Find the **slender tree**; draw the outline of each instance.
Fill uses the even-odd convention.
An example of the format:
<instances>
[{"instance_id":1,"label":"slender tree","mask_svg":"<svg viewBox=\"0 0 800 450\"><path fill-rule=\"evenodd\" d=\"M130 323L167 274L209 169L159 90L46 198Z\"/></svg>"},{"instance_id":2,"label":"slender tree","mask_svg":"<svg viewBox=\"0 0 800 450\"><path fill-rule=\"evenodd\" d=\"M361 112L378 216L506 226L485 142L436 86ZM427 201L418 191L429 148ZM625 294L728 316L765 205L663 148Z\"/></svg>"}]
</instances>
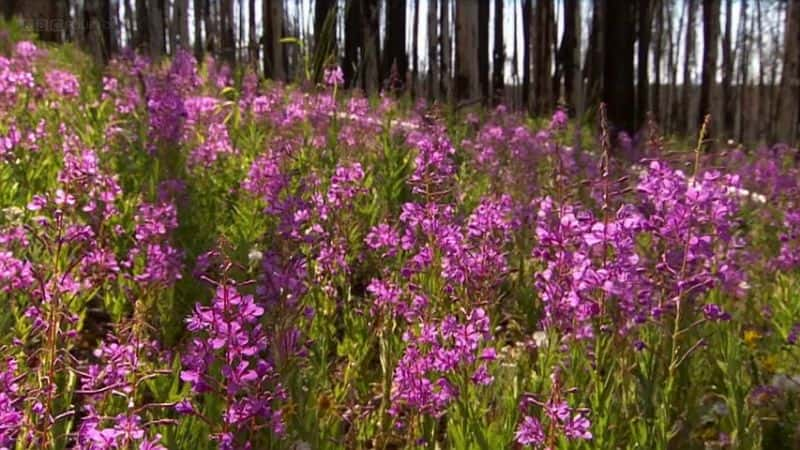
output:
<instances>
[{"instance_id":1,"label":"slender tree","mask_svg":"<svg viewBox=\"0 0 800 450\"><path fill-rule=\"evenodd\" d=\"M193 0L194 32L194 50L195 58L202 60L204 48L203 45L203 17L205 5L205 0Z\"/></svg>"},{"instance_id":2,"label":"slender tree","mask_svg":"<svg viewBox=\"0 0 800 450\"><path fill-rule=\"evenodd\" d=\"M258 55L258 44L256 28L256 0L249 0L248 5L248 61L255 71L257 70L259 62Z\"/></svg>"},{"instance_id":3,"label":"slender tree","mask_svg":"<svg viewBox=\"0 0 800 450\"><path fill-rule=\"evenodd\" d=\"M606 0L593 0L592 16L589 40L589 45L583 69L583 76L587 81L586 91L587 105L596 106L602 96L602 84L604 61L604 47L605 43L604 32L604 9L603 2Z\"/></svg>"},{"instance_id":4,"label":"slender tree","mask_svg":"<svg viewBox=\"0 0 800 450\"><path fill-rule=\"evenodd\" d=\"M441 11L440 18L440 29L441 67L440 74L442 96L449 101L452 100L453 94L451 80L451 48L452 50L450 35L450 0L440 0Z\"/></svg>"},{"instance_id":5,"label":"slender tree","mask_svg":"<svg viewBox=\"0 0 800 450\"><path fill-rule=\"evenodd\" d=\"M363 4L362 0L348 0L345 7L345 32L344 57L342 65L345 81L345 85L349 87L353 86L357 77L360 60L360 53L364 46L363 37L364 35L361 20L363 13Z\"/></svg>"},{"instance_id":6,"label":"slender tree","mask_svg":"<svg viewBox=\"0 0 800 450\"><path fill-rule=\"evenodd\" d=\"M656 36L653 45L653 56L654 82L652 90L651 106L650 107L657 121L662 119L661 108L662 74L664 43L664 33L665 3L670 0L655 0L653 6L653 10L656 15Z\"/></svg>"},{"instance_id":7,"label":"slender tree","mask_svg":"<svg viewBox=\"0 0 800 450\"><path fill-rule=\"evenodd\" d=\"M605 0L606 8L603 15L604 28L605 48L614 50L604 52L603 91L603 100L608 104L608 118L615 130L634 131L634 109L630 107L634 102L634 64L635 18L634 3L624 0Z\"/></svg>"},{"instance_id":8,"label":"slender tree","mask_svg":"<svg viewBox=\"0 0 800 450\"><path fill-rule=\"evenodd\" d=\"M755 101L756 105L753 109L756 113L756 117L754 121L754 130L757 136L763 136L765 131L762 127L764 121L760 119L768 113L765 99L766 93L766 67L767 65L763 39L764 33L762 17L762 4L761 0L756 0L756 10L753 19L756 21L755 26L751 27L751 30L757 30L756 38L758 58L758 85L756 90Z\"/></svg>"},{"instance_id":9,"label":"slender tree","mask_svg":"<svg viewBox=\"0 0 800 450\"><path fill-rule=\"evenodd\" d=\"M490 0L478 1L477 30L477 44L480 94L484 105L489 104L490 92L490 86L489 63L490 59L489 40L490 6Z\"/></svg>"},{"instance_id":10,"label":"slender tree","mask_svg":"<svg viewBox=\"0 0 800 450\"><path fill-rule=\"evenodd\" d=\"M557 81L563 76L564 83L564 98L569 109L573 111L577 108L576 87L579 65L578 63L580 50L578 36L579 28L580 6L578 0L566 0L564 3L564 30L560 47L557 56Z\"/></svg>"},{"instance_id":11,"label":"slender tree","mask_svg":"<svg viewBox=\"0 0 800 450\"><path fill-rule=\"evenodd\" d=\"M798 136L798 126L800 122L800 0L789 0L787 7L785 22L785 32L783 62L783 71L781 77L779 104L780 113L778 120L778 138L784 142L791 144L796 143Z\"/></svg>"},{"instance_id":12,"label":"slender tree","mask_svg":"<svg viewBox=\"0 0 800 450\"><path fill-rule=\"evenodd\" d=\"M522 26L523 49L522 64L522 103L524 108L529 108L530 94L531 50L531 27L532 5L531 0L522 0L521 6Z\"/></svg>"},{"instance_id":13,"label":"slender tree","mask_svg":"<svg viewBox=\"0 0 800 450\"><path fill-rule=\"evenodd\" d=\"M698 120L702 121L705 115L713 112L712 110L713 106L712 99L717 69L717 52L719 40L719 19L720 7L719 0L703 0L703 38L704 46L702 62L702 69L700 99L698 113Z\"/></svg>"},{"instance_id":14,"label":"slender tree","mask_svg":"<svg viewBox=\"0 0 800 450\"><path fill-rule=\"evenodd\" d=\"M146 13L147 23L145 36L149 36L149 49L151 58L158 59L165 54L164 42L164 29L163 12L160 0L147 0L147 15Z\"/></svg>"},{"instance_id":15,"label":"slender tree","mask_svg":"<svg viewBox=\"0 0 800 450\"><path fill-rule=\"evenodd\" d=\"M732 85L735 59L732 38L732 14L733 4L732 0L726 0L725 5L725 25L722 43L722 130L723 134L728 135L733 132L735 116L734 97L733 98Z\"/></svg>"},{"instance_id":16,"label":"slender tree","mask_svg":"<svg viewBox=\"0 0 800 450\"><path fill-rule=\"evenodd\" d=\"M455 72L455 98L460 101L464 100L471 101L478 98L481 94L480 88L478 54L477 56L478 42L478 0L461 0L456 3L456 49Z\"/></svg>"},{"instance_id":17,"label":"slender tree","mask_svg":"<svg viewBox=\"0 0 800 450\"><path fill-rule=\"evenodd\" d=\"M179 36L177 45L184 50L190 49L191 39L189 33L189 0L175 0L174 9L174 20L177 24L177 29Z\"/></svg>"},{"instance_id":18,"label":"slender tree","mask_svg":"<svg viewBox=\"0 0 800 450\"><path fill-rule=\"evenodd\" d=\"M555 37L555 29L554 8L552 0L537 0L534 10L534 15L532 35L533 57L533 112L537 115L549 114L553 108L554 95L552 74Z\"/></svg>"},{"instance_id":19,"label":"slender tree","mask_svg":"<svg viewBox=\"0 0 800 450\"><path fill-rule=\"evenodd\" d=\"M638 129L645 123L649 107L649 68L648 64L651 36L651 0L640 0L636 2L637 13L638 53L637 61L636 126Z\"/></svg>"},{"instance_id":20,"label":"slender tree","mask_svg":"<svg viewBox=\"0 0 800 450\"><path fill-rule=\"evenodd\" d=\"M684 132L688 134L692 132L695 124L691 122L691 118L689 113L691 96L692 82L692 75L694 64L695 20L696 0L687 0L687 13L686 36L684 56L683 75L682 105L681 110L684 128Z\"/></svg>"},{"instance_id":21,"label":"slender tree","mask_svg":"<svg viewBox=\"0 0 800 450\"><path fill-rule=\"evenodd\" d=\"M336 53L336 22L337 15L336 0L315 0L314 23L313 35L314 43L314 81L320 81L322 76L323 70L325 65L331 63L330 59L334 57Z\"/></svg>"},{"instance_id":22,"label":"slender tree","mask_svg":"<svg viewBox=\"0 0 800 450\"><path fill-rule=\"evenodd\" d=\"M505 52L503 32L503 8L504 0L495 0L494 23L494 43L492 67L492 80L493 102L494 105L500 104L503 100L504 93L505 61Z\"/></svg>"},{"instance_id":23,"label":"slender tree","mask_svg":"<svg viewBox=\"0 0 800 450\"><path fill-rule=\"evenodd\" d=\"M670 87L669 92L670 98L669 103L669 118L668 122L670 125L669 129L675 133L683 130L678 128L684 125L681 119L681 103L682 99L679 96L677 81L679 60L678 53L682 43L683 31L686 15L686 9L681 7L681 11L678 24L678 29L674 40L670 39L670 47L668 61L668 65L670 73Z\"/></svg>"},{"instance_id":24,"label":"slender tree","mask_svg":"<svg viewBox=\"0 0 800 450\"><path fill-rule=\"evenodd\" d=\"M222 60L233 66L236 62L236 38L234 24L234 0L220 0L220 7L219 11L220 23L220 55Z\"/></svg>"},{"instance_id":25,"label":"slender tree","mask_svg":"<svg viewBox=\"0 0 800 450\"><path fill-rule=\"evenodd\" d=\"M389 82L391 83L398 82L404 85L407 76L408 68L408 57L406 49L406 0L395 0L386 3L385 14L385 30L383 51L381 65L381 79L384 83ZM394 88L398 86L389 85ZM393 75L393 70L397 70ZM391 78L396 76L396 80Z\"/></svg>"},{"instance_id":26,"label":"slender tree","mask_svg":"<svg viewBox=\"0 0 800 450\"><path fill-rule=\"evenodd\" d=\"M417 86L419 74L419 60L418 49L419 41L418 37L419 33L419 19L420 7L419 0L413 0L414 4L414 11L412 29L412 59L411 88L411 93L414 98L417 94Z\"/></svg>"},{"instance_id":27,"label":"slender tree","mask_svg":"<svg viewBox=\"0 0 800 450\"><path fill-rule=\"evenodd\" d=\"M204 26L206 33L206 51L216 56L219 45L218 27L219 23L218 18L218 4L217 0L204 0Z\"/></svg>"},{"instance_id":28,"label":"slender tree","mask_svg":"<svg viewBox=\"0 0 800 450\"><path fill-rule=\"evenodd\" d=\"M740 142L744 141L747 133L747 128L744 117L746 105L745 100L747 97L746 93L748 88L748 64L750 60L750 40L747 35L748 25L748 0L742 0L740 10L739 29L737 33L737 47L741 49L739 54L738 77L737 86L738 84L737 127L737 137Z\"/></svg>"},{"instance_id":29,"label":"slender tree","mask_svg":"<svg viewBox=\"0 0 800 450\"><path fill-rule=\"evenodd\" d=\"M262 5L263 39L264 50L263 55L263 69L266 76L276 80L286 81L287 72L284 64L285 60L283 52L284 48L281 42L283 35L283 14L284 7L283 0L264 0Z\"/></svg>"},{"instance_id":30,"label":"slender tree","mask_svg":"<svg viewBox=\"0 0 800 450\"><path fill-rule=\"evenodd\" d=\"M437 51L438 33L437 25L438 23L438 9L437 0L429 0L428 7L427 29L428 39L428 68L427 91L428 99L432 101L438 97L438 55Z\"/></svg>"},{"instance_id":31,"label":"slender tree","mask_svg":"<svg viewBox=\"0 0 800 450\"><path fill-rule=\"evenodd\" d=\"M380 53L379 38L379 5L378 0L363 0L364 10L362 17L363 40L364 44L362 57L363 59L363 71L361 77L363 81L362 85L366 92L370 94L377 93L380 87L379 70Z\"/></svg>"}]
</instances>

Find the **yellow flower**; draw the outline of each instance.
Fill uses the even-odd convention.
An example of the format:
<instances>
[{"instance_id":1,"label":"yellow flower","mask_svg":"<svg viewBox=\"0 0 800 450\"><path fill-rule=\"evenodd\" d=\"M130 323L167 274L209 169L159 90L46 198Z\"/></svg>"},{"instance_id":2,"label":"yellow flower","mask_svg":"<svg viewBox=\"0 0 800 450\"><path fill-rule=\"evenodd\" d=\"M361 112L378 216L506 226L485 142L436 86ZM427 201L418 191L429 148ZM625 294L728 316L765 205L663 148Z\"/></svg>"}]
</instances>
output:
<instances>
[{"instance_id":1,"label":"yellow flower","mask_svg":"<svg viewBox=\"0 0 800 450\"><path fill-rule=\"evenodd\" d=\"M744 331L744 341L748 346L753 347L762 336L757 330L752 329Z\"/></svg>"},{"instance_id":2,"label":"yellow flower","mask_svg":"<svg viewBox=\"0 0 800 450\"><path fill-rule=\"evenodd\" d=\"M778 363L777 357L773 355L769 355L762 358L761 360L763 368L768 372L774 372L776 367Z\"/></svg>"}]
</instances>

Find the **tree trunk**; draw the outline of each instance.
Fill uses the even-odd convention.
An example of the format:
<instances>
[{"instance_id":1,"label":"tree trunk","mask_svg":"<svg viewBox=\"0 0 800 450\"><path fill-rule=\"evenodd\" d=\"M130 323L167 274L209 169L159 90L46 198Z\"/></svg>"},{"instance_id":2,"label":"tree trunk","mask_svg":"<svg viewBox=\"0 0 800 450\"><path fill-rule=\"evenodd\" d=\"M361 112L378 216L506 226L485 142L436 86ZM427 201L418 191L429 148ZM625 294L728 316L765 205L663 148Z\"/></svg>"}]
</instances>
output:
<instances>
[{"instance_id":1,"label":"tree trunk","mask_svg":"<svg viewBox=\"0 0 800 450\"><path fill-rule=\"evenodd\" d=\"M725 27L722 44L722 130L722 134L729 136L733 133L735 114L734 100L732 90L732 85L735 57L733 53L732 32L732 10L733 4L732 0L726 0L725 23Z\"/></svg>"},{"instance_id":2,"label":"tree trunk","mask_svg":"<svg viewBox=\"0 0 800 450\"><path fill-rule=\"evenodd\" d=\"M636 4L638 15L638 40L639 38L637 65L636 126L637 130L645 124L647 114L649 107L649 90L650 86L648 61L651 37L651 0L639 0Z\"/></svg>"},{"instance_id":3,"label":"tree trunk","mask_svg":"<svg viewBox=\"0 0 800 450\"><path fill-rule=\"evenodd\" d=\"M522 108L530 108L530 96L531 48L531 27L532 5L531 0L522 0L521 8L522 22L523 49L522 66Z\"/></svg>"},{"instance_id":4,"label":"tree trunk","mask_svg":"<svg viewBox=\"0 0 800 450\"><path fill-rule=\"evenodd\" d=\"M101 64L104 62L107 45L104 41L106 32L104 32L102 19L105 0L87 0L83 3L82 14L82 28L83 34L80 40L80 45L87 50L97 64Z\"/></svg>"},{"instance_id":5,"label":"tree trunk","mask_svg":"<svg viewBox=\"0 0 800 450\"><path fill-rule=\"evenodd\" d=\"M503 34L503 8L504 0L495 0L494 31L494 41L493 60L492 64L493 68L492 78L493 104L497 105L503 102L504 88L504 80L505 52Z\"/></svg>"},{"instance_id":6,"label":"tree trunk","mask_svg":"<svg viewBox=\"0 0 800 450\"><path fill-rule=\"evenodd\" d=\"M692 73L694 65L694 47L695 37L694 33L695 27L695 10L696 0L687 0L687 13L686 36L683 72L682 106L680 110L683 117L684 133L691 134L695 125L691 120L690 107L692 83Z\"/></svg>"},{"instance_id":7,"label":"tree trunk","mask_svg":"<svg viewBox=\"0 0 800 450\"><path fill-rule=\"evenodd\" d=\"M419 19L419 0L414 0L414 12L412 34L412 56L413 66L411 80L411 90L412 96L416 96L417 90L416 92L419 73L418 49Z\"/></svg>"},{"instance_id":8,"label":"tree trunk","mask_svg":"<svg viewBox=\"0 0 800 450\"><path fill-rule=\"evenodd\" d=\"M389 89L401 88L405 88L408 66L408 59L406 49L406 0L394 0L396 1L387 2L385 10L385 28L384 50L381 63L381 79L384 83L388 83Z\"/></svg>"},{"instance_id":9,"label":"tree trunk","mask_svg":"<svg viewBox=\"0 0 800 450\"><path fill-rule=\"evenodd\" d=\"M489 54L489 33L490 11L490 0L478 0L477 31L477 42L479 77L480 90L481 100L484 105L488 105L490 97Z\"/></svg>"},{"instance_id":10,"label":"tree trunk","mask_svg":"<svg viewBox=\"0 0 800 450\"><path fill-rule=\"evenodd\" d=\"M577 103L575 98L576 68L576 61L579 57L577 55L580 51L577 38L578 28L579 7L578 0L566 0L564 3L564 30L560 47L556 57L557 61L556 70L557 74L556 78L559 83L563 73L564 99L569 110L574 113Z\"/></svg>"},{"instance_id":11,"label":"tree trunk","mask_svg":"<svg viewBox=\"0 0 800 450\"><path fill-rule=\"evenodd\" d=\"M354 86L357 76L360 63L359 58L360 52L364 45L361 18L363 14L363 7L362 0L348 0L345 12L345 35L343 67L345 86L350 87Z\"/></svg>"},{"instance_id":12,"label":"tree trunk","mask_svg":"<svg viewBox=\"0 0 800 450\"><path fill-rule=\"evenodd\" d=\"M537 0L535 9L532 34L533 38L533 111L535 115L540 116L550 113L553 108L553 81L551 77L553 66L553 37L555 29L555 23L552 0Z\"/></svg>"},{"instance_id":13,"label":"tree trunk","mask_svg":"<svg viewBox=\"0 0 800 450\"><path fill-rule=\"evenodd\" d=\"M244 13L244 0L239 0L238 3L239 7L238 26L238 38L236 41L236 57L238 61L244 59L244 55L241 53L245 38Z\"/></svg>"},{"instance_id":14,"label":"tree trunk","mask_svg":"<svg viewBox=\"0 0 800 450\"><path fill-rule=\"evenodd\" d=\"M185 50L190 49L189 21L188 12L189 0L176 0L174 8L175 8L175 18L179 35L179 47Z\"/></svg>"},{"instance_id":15,"label":"tree trunk","mask_svg":"<svg viewBox=\"0 0 800 450\"><path fill-rule=\"evenodd\" d=\"M428 38L428 66L427 95L430 101L432 101L438 98L438 62L437 45L438 35L437 28L438 20L437 8L438 10L437 0L430 0L428 6L427 30Z\"/></svg>"},{"instance_id":16,"label":"tree trunk","mask_svg":"<svg viewBox=\"0 0 800 450\"><path fill-rule=\"evenodd\" d=\"M798 124L800 120L799 112L800 108L800 0L790 0L786 14L783 66L780 89L780 114L778 120L778 139L790 145L795 144L798 136Z\"/></svg>"},{"instance_id":17,"label":"tree trunk","mask_svg":"<svg viewBox=\"0 0 800 450\"><path fill-rule=\"evenodd\" d=\"M440 24L441 67L440 73L441 87L441 93L448 102L452 100L453 93L452 90L451 65L452 60L450 30L450 0L440 0L441 9Z\"/></svg>"},{"instance_id":18,"label":"tree trunk","mask_svg":"<svg viewBox=\"0 0 800 450\"><path fill-rule=\"evenodd\" d=\"M748 6L748 0L742 0L740 11L740 16L737 46L741 49L739 63L738 95L737 134L739 142L743 142L748 137L746 123L744 117L744 113L746 106L745 100L748 96L746 94L748 87L748 64L750 61L750 41L747 35L748 27L747 29L748 16L747 12Z\"/></svg>"},{"instance_id":19,"label":"tree trunk","mask_svg":"<svg viewBox=\"0 0 800 450\"><path fill-rule=\"evenodd\" d=\"M262 5L263 25L264 29L263 34L264 50L263 61L265 76L269 77L275 80L286 81L287 73L284 63L285 61L283 52L284 48L281 41L283 34L283 0L265 0Z\"/></svg>"},{"instance_id":20,"label":"tree trunk","mask_svg":"<svg viewBox=\"0 0 800 450\"><path fill-rule=\"evenodd\" d=\"M175 54L179 37L178 36L179 33L177 23L177 9L175 0L169 2L165 1L163 5L163 15L167 42L168 42L167 54ZM172 8L172 14L170 14L170 3L173 3Z\"/></svg>"},{"instance_id":21,"label":"tree trunk","mask_svg":"<svg viewBox=\"0 0 800 450\"><path fill-rule=\"evenodd\" d=\"M139 50L149 49L148 31L149 23L148 13L147 8L148 0L136 0L136 6L135 10L136 20L136 35L134 41L134 47Z\"/></svg>"},{"instance_id":22,"label":"tree trunk","mask_svg":"<svg viewBox=\"0 0 800 450\"><path fill-rule=\"evenodd\" d=\"M656 22L656 37L654 47L654 58L653 62L654 70L654 83L652 93L651 106L650 108L653 112L656 121L660 121L662 117L661 98L662 72L662 58L664 47L663 41L664 27L664 0L658 0L653 5L654 11L657 11L658 16Z\"/></svg>"},{"instance_id":23,"label":"tree trunk","mask_svg":"<svg viewBox=\"0 0 800 450\"><path fill-rule=\"evenodd\" d=\"M222 60L233 66L236 64L236 39L233 16L234 12L233 4L233 0L220 0L220 55Z\"/></svg>"},{"instance_id":24,"label":"tree trunk","mask_svg":"<svg viewBox=\"0 0 800 450\"><path fill-rule=\"evenodd\" d=\"M217 13L215 5L215 0L204 0L204 20L206 35L205 33L206 41L206 50L216 57L219 44L219 37L217 32L218 28Z\"/></svg>"},{"instance_id":25,"label":"tree trunk","mask_svg":"<svg viewBox=\"0 0 800 450\"><path fill-rule=\"evenodd\" d=\"M591 30L589 37L589 45L583 69L583 77L587 79L586 94L586 101L587 105L596 106L602 96L603 82L604 47L605 43L604 32L604 22L603 18L605 13L603 3L606 0L594 0L593 4Z\"/></svg>"},{"instance_id":26,"label":"tree trunk","mask_svg":"<svg viewBox=\"0 0 800 450\"><path fill-rule=\"evenodd\" d=\"M199 61L201 61L203 57L203 30L202 28L205 3L204 0L194 0L194 36L195 34L194 43L194 50L195 58Z\"/></svg>"},{"instance_id":27,"label":"tree trunk","mask_svg":"<svg viewBox=\"0 0 800 450\"><path fill-rule=\"evenodd\" d=\"M457 100L474 100L480 97L479 67L477 51L478 47L478 28L477 24L478 12L478 0L461 0L456 3L456 49L455 72L455 95Z\"/></svg>"},{"instance_id":28,"label":"tree trunk","mask_svg":"<svg viewBox=\"0 0 800 450\"><path fill-rule=\"evenodd\" d=\"M703 0L703 38L704 46L702 64L702 73L700 99L698 113L698 124L701 125L705 115L713 112L713 93L717 69L717 51L719 39L719 12L720 7L719 0Z\"/></svg>"},{"instance_id":29,"label":"tree trunk","mask_svg":"<svg viewBox=\"0 0 800 450\"><path fill-rule=\"evenodd\" d=\"M630 133L634 132L634 109L630 106L634 104L634 59L635 23L634 4L625 0L606 0L606 9L603 14L605 43L605 48L614 50L603 53L605 57L603 79L603 98L608 106L608 118L615 130L624 130Z\"/></svg>"},{"instance_id":30,"label":"tree trunk","mask_svg":"<svg viewBox=\"0 0 800 450\"><path fill-rule=\"evenodd\" d=\"M671 127L667 128L673 132L677 132L681 131L684 124L682 120L681 103L679 97L677 81L678 67L679 61L678 53L682 43L683 29L685 22L685 18L686 8L680 8L681 10L676 37L676 41L670 40L670 51L668 64L670 72L670 79L669 123Z\"/></svg>"},{"instance_id":31,"label":"tree trunk","mask_svg":"<svg viewBox=\"0 0 800 450\"><path fill-rule=\"evenodd\" d=\"M257 71L259 58L258 57L258 42L256 28L256 4L255 0L249 0L248 5L248 61L255 71Z\"/></svg>"},{"instance_id":32,"label":"tree trunk","mask_svg":"<svg viewBox=\"0 0 800 450\"><path fill-rule=\"evenodd\" d=\"M756 106L753 110L757 112L754 120L755 130L754 130L756 137L763 137L765 133L763 126L763 118L768 112L764 99L766 92L766 80L765 69L766 65L763 41L764 33L762 19L762 9L761 0L756 0L756 13L754 18L757 26L752 29L757 29L757 48L759 64L758 65L758 85L755 98Z\"/></svg>"},{"instance_id":33,"label":"tree trunk","mask_svg":"<svg viewBox=\"0 0 800 450\"><path fill-rule=\"evenodd\" d=\"M321 80L324 68L336 54L336 23L337 13L336 0L315 0L314 27L314 33L313 37L314 41L314 81L317 82Z\"/></svg>"},{"instance_id":34,"label":"tree trunk","mask_svg":"<svg viewBox=\"0 0 800 450\"><path fill-rule=\"evenodd\" d=\"M161 5L159 0L147 0L147 35L149 35L149 49L151 58L155 60L160 59L164 54L164 32L163 13L161 9Z\"/></svg>"},{"instance_id":35,"label":"tree trunk","mask_svg":"<svg viewBox=\"0 0 800 450\"><path fill-rule=\"evenodd\" d=\"M364 0L364 13L361 15L362 19L363 41L364 45L362 56L363 60L363 70L362 77L364 90L369 94L374 94L378 92L380 88L379 67L380 48L379 43L379 5L378 0Z\"/></svg>"}]
</instances>

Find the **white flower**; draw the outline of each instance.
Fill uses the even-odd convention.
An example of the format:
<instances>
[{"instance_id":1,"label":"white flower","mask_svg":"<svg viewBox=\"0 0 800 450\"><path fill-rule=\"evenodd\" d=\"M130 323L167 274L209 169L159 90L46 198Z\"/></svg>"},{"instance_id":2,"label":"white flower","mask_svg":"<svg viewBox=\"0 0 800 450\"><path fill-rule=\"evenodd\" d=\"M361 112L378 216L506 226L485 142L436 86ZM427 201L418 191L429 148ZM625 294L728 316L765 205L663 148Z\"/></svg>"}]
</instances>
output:
<instances>
[{"instance_id":1,"label":"white flower","mask_svg":"<svg viewBox=\"0 0 800 450\"><path fill-rule=\"evenodd\" d=\"M548 343L548 334L544 331L535 331L532 337L537 348L547 347Z\"/></svg>"},{"instance_id":2,"label":"white flower","mask_svg":"<svg viewBox=\"0 0 800 450\"><path fill-rule=\"evenodd\" d=\"M248 254L248 258L251 264L252 263L256 263L262 260L263 258L263 253L259 250L252 248Z\"/></svg>"}]
</instances>

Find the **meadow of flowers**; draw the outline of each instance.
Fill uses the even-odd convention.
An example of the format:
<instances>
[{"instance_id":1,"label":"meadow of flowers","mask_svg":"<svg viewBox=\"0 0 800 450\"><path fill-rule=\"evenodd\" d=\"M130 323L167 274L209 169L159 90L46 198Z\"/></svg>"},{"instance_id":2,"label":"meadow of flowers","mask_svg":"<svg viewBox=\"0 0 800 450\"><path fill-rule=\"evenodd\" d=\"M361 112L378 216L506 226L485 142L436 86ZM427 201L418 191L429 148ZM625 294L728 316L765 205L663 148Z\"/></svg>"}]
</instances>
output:
<instances>
[{"instance_id":1,"label":"meadow of flowers","mask_svg":"<svg viewBox=\"0 0 800 450\"><path fill-rule=\"evenodd\" d=\"M750 149L718 143L714 152L700 150L714 121L707 122L694 149L666 142L652 122L642 134L611 147L606 124L581 129L558 110L549 121L535 122L501 108L479 113L434 112L427 105L386 97L370 99L339 89L340 73L331 67L322 86L286 86L183 53L158 65L134 54L121 54L105 70L78 72L29 41L6 42L0 64L0 449L382 449L629 448L652 449L795 449L800 444L800 167L797 150L783 145Z\"/></svg>"}]
</instances>

